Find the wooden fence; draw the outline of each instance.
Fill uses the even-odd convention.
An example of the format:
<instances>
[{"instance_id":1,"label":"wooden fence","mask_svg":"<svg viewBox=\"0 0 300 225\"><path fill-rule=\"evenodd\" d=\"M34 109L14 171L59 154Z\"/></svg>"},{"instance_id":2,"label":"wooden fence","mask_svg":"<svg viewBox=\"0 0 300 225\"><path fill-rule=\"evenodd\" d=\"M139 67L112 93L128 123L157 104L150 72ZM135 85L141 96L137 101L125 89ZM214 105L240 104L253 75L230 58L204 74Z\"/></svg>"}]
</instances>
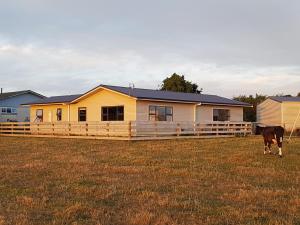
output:
<instances>
[{"instance_id":1,"label":"wooden fence","mask_svg":"<svg viewBox=\"0 0 300 225\"><path fill-rule=\"evenodd\" d=\"M105 139L120 139L125 140L129 139L134 140L159 139L182 138L197 138L220 137L245 136L252 133L252 124L245 122L213 122L204 124L192 122L135 122L120 122L66 122L48 123L10 122L0 123L0 136L27 136L50 137L63 137Z\"/></svg>"}]
</instances>

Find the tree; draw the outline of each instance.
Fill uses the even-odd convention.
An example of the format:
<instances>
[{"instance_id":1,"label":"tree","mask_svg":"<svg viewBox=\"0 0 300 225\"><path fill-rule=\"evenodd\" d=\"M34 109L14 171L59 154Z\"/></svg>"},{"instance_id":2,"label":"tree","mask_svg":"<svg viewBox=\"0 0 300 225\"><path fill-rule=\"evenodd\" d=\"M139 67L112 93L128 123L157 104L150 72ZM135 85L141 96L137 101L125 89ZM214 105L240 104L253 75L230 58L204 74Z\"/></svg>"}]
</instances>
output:
<instances>
[{"instance_id":1,"label":"tree","mask_svg":"<svg viewBox=\"0 0 300 225\"><path fill-rule=\"evenodd\" d=\"M252 105L254 106L250 108L251 107L244 108L244 121L252 122L256 122L256 113L257 105L266 100L267 96L263 95L260 95L256 94L254 98L253 95L245 96L247 95L241 95L237 97L234 97L234 101L235 100L248 103Z\"/></svg>"},{"instance_id":2,"label":"tree","mask_svg":"<svg viewBox=\"0 0 300 225\"><path fill-rule=\"evenodd\" d=\"M190 81L185 80L185 79L184 75L181 75L181 76L175 73L165 79L164 79L160 90L171 91L179 92L192 93L196 93L200 94L202 92L202 88L200 89L198 89L198 85L195 83L193 83Z\"/></svg>"},{"instance_id":3,"label":"tree","mask_svg":"<svg viewBox=\"0 0 300 225\"><path fill-rule=\"evenodd\" d=\"M300 91L297 95L297 97L300 97Z\"/></svg>"}]
</instances>

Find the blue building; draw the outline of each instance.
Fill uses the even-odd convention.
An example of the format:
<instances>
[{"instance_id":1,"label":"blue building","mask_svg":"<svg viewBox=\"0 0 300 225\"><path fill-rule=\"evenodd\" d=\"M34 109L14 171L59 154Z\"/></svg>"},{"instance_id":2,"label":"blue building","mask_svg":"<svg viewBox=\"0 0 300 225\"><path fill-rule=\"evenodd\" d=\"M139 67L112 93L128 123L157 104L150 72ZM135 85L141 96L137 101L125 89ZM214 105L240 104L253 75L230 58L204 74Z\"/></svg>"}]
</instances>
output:
<instances>
[{"instance_id":1,"label":"blue building","mask_svg":"<svg viewBox=\"0 0 300 225\"><path fill-rule=\"evenodd\" d=\"M28 107L29 106L22 106L22 104L30 102L39 100L44 98L46 97L42 95L37 93L30 90L19 91L13 92L8 92L4 93L1 88L0 97L0 122L8 122L12 121L12 122L16 121L21 122L30 121L30 111Z\"/></svg>"}]
</instances>

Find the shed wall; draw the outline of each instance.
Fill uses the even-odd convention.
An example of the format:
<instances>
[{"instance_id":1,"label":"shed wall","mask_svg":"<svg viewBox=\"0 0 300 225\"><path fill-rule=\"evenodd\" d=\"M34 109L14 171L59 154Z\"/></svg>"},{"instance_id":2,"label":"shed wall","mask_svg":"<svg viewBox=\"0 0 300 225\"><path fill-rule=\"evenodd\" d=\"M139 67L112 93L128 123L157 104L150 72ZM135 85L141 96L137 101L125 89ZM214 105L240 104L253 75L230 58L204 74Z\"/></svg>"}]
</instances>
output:
<instances>
[{"instance_id":1,"label":"shed wall","mask_svg":"<svg viewBox=\"0 0 300 225\"><path fill-rule=\"evenodd\" d=\"M282 124L282 114L281 103L270 99L268 99L266 100L257 106L257 122L268 126L281 126Z\"/></svg>"},{"instance_id":2,"label":"shed wall","mask_svg":"<svg viewBox=\"0 0 300 225\"><path fill-rule=\"evenodd\" d=\"M287 129L285 130L290 131L292 128L298 115L300 108L300 102L284 102L282 103L283 121L283 126ZM295 126L296 129L300 129L300 118L298 118L298 122L297 120Z\"/></svg>"}]
</instances>

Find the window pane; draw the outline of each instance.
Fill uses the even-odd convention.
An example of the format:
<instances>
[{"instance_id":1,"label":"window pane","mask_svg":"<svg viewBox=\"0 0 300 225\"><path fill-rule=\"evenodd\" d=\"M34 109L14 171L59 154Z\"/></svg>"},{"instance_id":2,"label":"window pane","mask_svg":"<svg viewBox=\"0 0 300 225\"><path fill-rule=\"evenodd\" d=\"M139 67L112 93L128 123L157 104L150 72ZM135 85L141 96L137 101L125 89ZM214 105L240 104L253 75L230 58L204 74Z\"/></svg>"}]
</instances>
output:
<instances>
[{"instance_id":1,"label":"window pane","mask_svg":"<svg viewBox=\"0 0 300 225\"><path fill-rule=\"evenodd\" d=\"M118 114L123 114L124 112L124 107L122 106L123 107L118 107Z\"/></svg>"},{"instance_id":2,"label":"window pane","mask_svg":"<svg viewBox=\"0 0 300 225\"><path fill-rule=\"evenodd\" d=\"M57 110L57 121L61 121L62 119L62 110L63 109L59 108Z\"/></svg>"},{"instance_id":3,"label":"window pane","mask_svg":"<svg viewBox=\"0 0 300 225\"><path fill-rule=\"evenodd\" d=\"M102 117L102 121L108 121L108 119L107 115L104 115L103 113Z\"/></svg>"},{"instance_id":4,"label":"window pane","mask_svg":"<svg viewBox=\"0 0 300 225\"><path fill-rule=\"evenodd\" d=\"M37 109L36 112L36 121L39 122L43 122L43 110L41 109Z\"/></svg>"},{"instance_id":5,"label":"window pane","mask_svg":"<svg viewBox=\"0 0 300 225\"><path fill-rule=\"evenodd\" d=\"M86 108L79 108L78 114L79 116L78 120L81 121L86 121Z\"/></svg>"},{"instance_id":6,"label":"window pane","mask_svg":"<svg viewBox=\"0 0 300 225\"><path fill-rule=\"evenodd\" d=\"M166 116L165 111L166 113L165 107L157 107L156 110L157 108L157 113L156 111L157 115L158 121L166 121Z\"/></svg>"},{"instance_id":7,"label":"window pane","mask_svg":"<svg viewBox=\"0 0 300 225\"><path fill-rule=\"evenodd\" d=\"M36 115L38 116L42 116L43 114L43 110L39 109L36 111Z\"/></svg>"},{"instance_id":8,"label":"window pane","mask_svg":"<svg viewBox=\"0 0 300 225\"><path fill-rule=\"evenodd\" d=\"M156 107L154 106L149 106L149 114L153 114L151 115L156 114Z\"/></svg>"},{"instance_id":9,"label":"window pane","mask_svg":"<svg viewBox=\"0 0 300 225\"><path fill-rule=\"evenodd\" d=\"M173 108L171 107L166 107L166 114L168 115L172 115L173 113Z\"/></svg>"},{"instance_id":10,"label":"window pane","mask_svg":"<svg viewBox=\"0 0 300 225\"><path fill-rule=\"evenodd\" d=\"M12 113L12 109L11 108L7 108L7 113Z\"/></svg>"}]
</instances>

